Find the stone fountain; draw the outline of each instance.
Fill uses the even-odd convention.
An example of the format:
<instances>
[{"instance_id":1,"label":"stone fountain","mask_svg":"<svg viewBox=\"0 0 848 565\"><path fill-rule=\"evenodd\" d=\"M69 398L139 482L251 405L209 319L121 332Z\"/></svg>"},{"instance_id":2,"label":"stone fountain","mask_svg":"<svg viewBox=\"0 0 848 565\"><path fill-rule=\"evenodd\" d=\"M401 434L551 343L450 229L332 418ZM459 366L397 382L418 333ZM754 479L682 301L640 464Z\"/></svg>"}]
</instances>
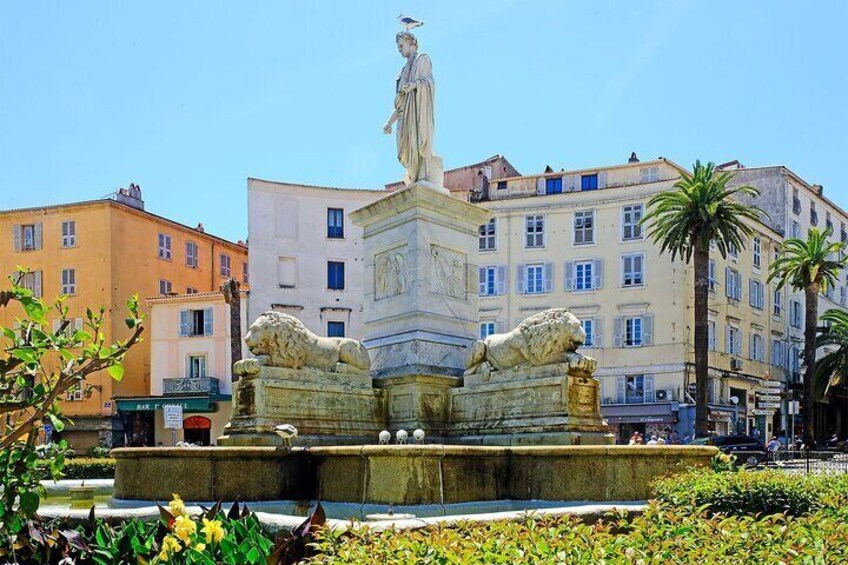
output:
<instances>
[{"instance_id":1,"label":"stone fountain","mask_svg":"<svg viewBox=\"0 0 848 565\"><path fill-rule=\"evenodd\" d=\"M185 449L117 449L115 498L161 500L178 491L186 500L320 500L401 505L497 500L628 500L646 498L649 479L688 464L707 464L714 448L646 448L609 446L613 438L602 418L595 360L578 352L586 337L578 319L565 309L550 309L529 317L510 332L478 340L477 265L472 264L479 226L487 221L491 212L455 198L443 187L441 159L433 155L433 82L430 59L417 52L417 38L403 31L396 36L399 51L408 60L396 83L395 111L383 130L389 134L397 121L398 155L406 170L406 187L350 214L364 234L366 323L364 341L316 336L290 315L269 311L252 324L245 340L254 358L237 362L233 370L241 376L233 392L233 415L217 447ZM376 445L381 430L426 430L429 445ZM274 428L283 423L298 428L296 448L282 447Z\"/></svg>"}]
</instances>

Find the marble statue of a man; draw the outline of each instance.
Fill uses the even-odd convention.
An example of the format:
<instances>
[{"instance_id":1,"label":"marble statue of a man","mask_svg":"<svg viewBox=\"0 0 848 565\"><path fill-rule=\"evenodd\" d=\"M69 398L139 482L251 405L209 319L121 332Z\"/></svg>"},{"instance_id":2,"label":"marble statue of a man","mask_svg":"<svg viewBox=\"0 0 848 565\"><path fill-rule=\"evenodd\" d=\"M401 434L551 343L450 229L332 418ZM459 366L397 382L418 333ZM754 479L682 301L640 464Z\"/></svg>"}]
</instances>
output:
<instances>
[{"instance_id":1,"label":"marble statue of a man","mask_svg":"<svg viewBox=\"0 0 848 565\"><path fill-rule=\"evenodd\" d=\"M409 186L416 183L426 184L435 188L441 188L443 183L443 166L440 158L434 155L434 110L435 88L430 58L426 54L418 53L418 45L417 38L409 32L401 32L396 35L397 49L407 61L397 78L394 111L383 128L384 134L392 134L392 124L397 123L397 143L398 159L406 170L405 184Z\"/></svg>"}]
</instances>

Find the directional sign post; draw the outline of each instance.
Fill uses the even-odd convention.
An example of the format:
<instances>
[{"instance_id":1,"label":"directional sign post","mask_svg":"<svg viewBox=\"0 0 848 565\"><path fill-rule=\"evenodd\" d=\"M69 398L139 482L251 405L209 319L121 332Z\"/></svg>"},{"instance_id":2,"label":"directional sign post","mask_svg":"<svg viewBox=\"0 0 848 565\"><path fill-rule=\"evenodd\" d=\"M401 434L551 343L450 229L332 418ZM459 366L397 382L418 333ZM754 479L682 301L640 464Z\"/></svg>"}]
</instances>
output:
<instances>
[{"instance_id":1,"label":"directional sign post","mask_svg":"<svg viewBox=\"0 0 848 565\"><path fill-rule=\"evenodd\" d=\"M180 405L163 405L164 427L172 430L172 444L176 446L176 430L183 428L183 407Z\"/></svg>"}]
</instances>

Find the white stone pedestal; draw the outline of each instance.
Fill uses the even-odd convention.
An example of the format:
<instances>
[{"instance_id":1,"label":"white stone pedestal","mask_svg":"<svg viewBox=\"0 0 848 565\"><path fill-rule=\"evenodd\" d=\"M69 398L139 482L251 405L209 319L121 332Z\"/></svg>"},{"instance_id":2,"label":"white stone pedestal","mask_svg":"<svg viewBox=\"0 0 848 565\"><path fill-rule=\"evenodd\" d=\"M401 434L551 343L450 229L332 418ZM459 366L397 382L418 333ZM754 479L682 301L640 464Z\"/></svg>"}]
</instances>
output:
<instances>
[{"instance_id":1,"label":"white stone pedestal","mask_svg":"<svg viewBox=\"0 0 848 565\"><path fill-rule=\"evenodd\" d=\"M489 220L490 212L422 184L415 184L351 213L352 221L363 228L365 264L365 334L363 342L371 354L372 374L376 379L413 375L461 376L465 365L466 347L478 335L477 284L477 266L472 263L480 226Z\"/></svg>"}]
</instances>

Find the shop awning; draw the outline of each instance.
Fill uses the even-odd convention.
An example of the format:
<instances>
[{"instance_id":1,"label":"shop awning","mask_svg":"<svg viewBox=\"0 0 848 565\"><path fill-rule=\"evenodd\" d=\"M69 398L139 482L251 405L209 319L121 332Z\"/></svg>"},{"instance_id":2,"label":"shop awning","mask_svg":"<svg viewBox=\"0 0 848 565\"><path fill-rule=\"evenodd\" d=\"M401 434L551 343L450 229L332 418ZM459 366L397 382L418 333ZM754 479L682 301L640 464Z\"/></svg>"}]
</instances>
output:
<instances>
[{"instance_id":1,"label":"shop awning","mask_svg":"<svg viewBox=\"0 0 848 565\"><path fill-rule=\"evenodd\" d=\"M207 412L214 412L218 409L216 403L208 396L188 397L164 397L160 396L152 397L142 397L120 398L116 399L118 411L130 412L135 411L154 411L161 410L164 405L177 405L182 406L184 412L198 413Z\"/></svg>"},{"instance_id":2,"label":"shop awning","mask_svg":"<svg viewBox=\"0 0 848 565\"><path fill-rule=\"evenodd\" d=\"M633 404L627 405L606 405L602 406L602 416L611 424L634 423L657 424L663 423L672 424L676 422L677 418L677 403L666 403Z\"/></svg>"}]
</instances>

